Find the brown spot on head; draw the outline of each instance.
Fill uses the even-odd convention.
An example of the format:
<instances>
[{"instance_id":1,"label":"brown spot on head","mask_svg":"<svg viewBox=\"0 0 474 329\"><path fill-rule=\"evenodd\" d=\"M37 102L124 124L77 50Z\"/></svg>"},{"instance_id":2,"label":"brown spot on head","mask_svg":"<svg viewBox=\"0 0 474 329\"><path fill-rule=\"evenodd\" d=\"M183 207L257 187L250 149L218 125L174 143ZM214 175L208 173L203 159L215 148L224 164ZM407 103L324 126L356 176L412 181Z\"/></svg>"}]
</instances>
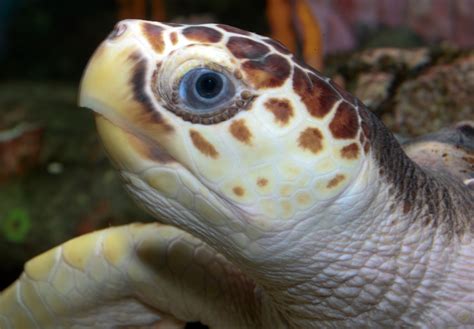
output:
<instances>
[{"instance_id":1,"label":"brown spot on head","mask_svg":"<svg viewBox=\"0 0 474 329\"><path fill-rule=\"evenodd\" d=\"M188 39L194 41L206 43L212 43L219 42L222 37L222 33L212 28L203 26L191 26L186 28L182 31L183 35Z\"/></svg>"},{"instance_id":2,"label":"brown spot on head","mask_svg":"<svg viewBox=\"0 0 474 329\"><path fill-rule=\"evenodd\" d=\"M329 125L329 127L334 137L338 139L348 139L355 138L359 128L358 119L357 113L353 107L348 103L342 102L338 107L333 119Z\"/></svg>"},{"instance_id":3,"label":"brown spot on head","mask_svg":"<svg viewBox=\"0 0 474 329\"><path fill-rule=\"evenodd\" d=\"M270 45L277 51L283 54L287 55L291 53L283 44L276 40L268 38L262 40L269 45Z\"/></svg>"},{"instance_id":4,"label":"brown spot on head","mask_svg":"<svg viewBox=\"0 0 474 329\"><path fill-rule=\"evenodd\" d=\"M359 147L357 143L352 143L342 148L340 152L342 158L351 159L357 159L359 152Z\"/></svg>"},{"instance_id":5,"label":"brown spot on head","mask_svg":"<svg viewBox=\"0 0 474 329\"><path fill-rule=\"evenodd\" d=\"M273 54L266 57L262 60L250 60L243 63L242 68L245 72L247 76L247 81L257 89L264 88L271 88L278 87L284 84L290 73L290 64L285 58L279 55Z\"/></svg>"},{"instance_id":6,"label":"brown spot on head","mask_svg":"<svg viewBox=\"0 0 474 329\"><path fill-rule=\"evenodd\" d=\"M299 146L304 149L306 150L306 149L310 151L315 154L322 150L323 146L322 142L323 140L323 136L319 129L315 128L308 128L302 132L299 137L298 142Z\"/></svg>"},{"instance_id":7,"label":"brown spot on head","mask_svg":"<svg viewBox=\"0 0 474 329\"><path fill-rule=\"evenodd\" d=\"M239 196L243 196L245 192L243 188L239 186L237 186L233 188L233 191L235 195Z\"/></svg>"},{"instance_id":8,"label":"brown spot on head","mask_svg":"<svg viewBox=\"0 0 474 329\"><path fill-rule=\"evenodd\" d=\"M229 38L226 46L233 55L238 58L253 59L257 59L262 57L267 54L271 50L267 46L262 43L253 40L249 38L241 37L236 37L234 36Z\"/></svg>"},{"instance_id":9,"label":"brown spot on head","mask_svg":"<svg viewBox=\"0 0 474 329\"><path fill-rule=\"evenodd\" d=\"M341 182L345 179L345 176L341 174L337 174L336 176L329 181L326 187L328 188L332 188L335 187Z\"/></svg>"},{"instance_id":10,"label":"brown spot on head","mask_svg":"<svg viewBox=\"0 0 474 329\"><path fill-rule=\"evenodd\" d=\"M190 136L195 147L203 154L212 158L217 158L219 154L213 145L206 140L199 132L194 130L190 130Z\"/></svg>"},{"instance_id":11,"label":"brown spot on head","mask_svg":"<svg viewBox=\"0 0 474 329\"><path fill-rule=\"evenodd\" d=\"M272 112L274 116L275 122L283 126L287 124L294 113L291 105L289 101L285 99L271 98L265 102L264 105L266 109Z\"/></svg>"},{"instance_id":12,"label":"brown spot on head","mask_svg":"<svg viewBox=\"0 0 474 329\"><path fill-rule=\"evenodd\" d=\"M135 52L129 56L128 60L135 63L131 76L129 83L131 85L132 93L134 100L142 106L145 111L147 121L157 124L162 125L165 131L171 132L175 129L171 125L164 123L163 117L161 115L154 106L150 96L146 91L147 75L147 69L148 63L146 59L141 56L139 52Z\"/></svg>"},{"instance_id":13,"label":"brown spot on head","mask_svg":"<svg viewBox=\"0 0 474 329\"><path fill-rule=\"evenodd\" d=\"M403 213L406 214L411 210L412 206L411 202L406 200L403 203Z\"/></svg>"},{"instance_id":14,"label":"brown spot on head","mask_svg":"<svg viewBox=\"0 0 474 329\"><path fill-rule=\"evenodd\" d=\"M250 35L251 33L247 31L231 26L223 24L218 24L217 26L222 29L228 32L234 33L235 34L246 35Z\"/></svg>"},{"instance_id":15,"label":"brown spot on head","mask_svg":"<svg viewBox=\"0 0 474 329\"><path fill-rule=\"evenodd\" d=\"M251 144L250 143L252 137L252 133L247 127L244 120L240 119L241 120L235 120L230 126L230 131L233 136L238 140L243 143L247 144Z\"/></svg>"},{"instance_id":16,"label":"brown spot on head","mask_svg":"<svg viewBox=\"0 0 474 329\"><path fill-rule=\"evenodd\" d=\"M299 193L296 198L298 203L302 205L306 205L310 203L311 199L311 196L307 193Z\"/></svg>"},{"instance_id":17,"label":"brown spot on head","mask_svg":"<svg viewBox=\"0 0 474 329\"><path fill-rule=\"evenodd\" d=\"M299 68L295 68L293 75L293 87L295 91L300 97L302 101L305 105L308 111L313 117L320 118L324 117L331 109L334 104L339 100L337 93L324 81L320 79L314 74L308 74Z\"/></svg>"},{"instance_id":18,"label":"brown spot on head","mask_svg":"<svg viewBox=\"0 0 474 329\"><path fill-rule=\"evenodd\" d=\"M164 28L153 24L144 22L141 26L142 26L143 33L154 50L159 53L162 53L165 47L165 45L163 37L163 32Z\"/></svg>"},{"instance_id":19,"label":"brown spot on head","mask_svg":"<svg viewBox=\"0 0 474 329\"><path fill-rule=\"evenodd\" d=\"M265 187L268 183L268 179L264 178L258 178L257 181L257 185L260 187Z\"/></svg>"},{"instance_id":20,"label":"brown spot on head","mask_svg":"<svg viewBox=\"0 0 474 329\"><path fill-rule=\"evenodd\" d=\"M177 32L173 31L174 32L171 32L170 36L170 40L173 45L176 45L178 40L178 36Z\"/></svg>"}]
</instances>

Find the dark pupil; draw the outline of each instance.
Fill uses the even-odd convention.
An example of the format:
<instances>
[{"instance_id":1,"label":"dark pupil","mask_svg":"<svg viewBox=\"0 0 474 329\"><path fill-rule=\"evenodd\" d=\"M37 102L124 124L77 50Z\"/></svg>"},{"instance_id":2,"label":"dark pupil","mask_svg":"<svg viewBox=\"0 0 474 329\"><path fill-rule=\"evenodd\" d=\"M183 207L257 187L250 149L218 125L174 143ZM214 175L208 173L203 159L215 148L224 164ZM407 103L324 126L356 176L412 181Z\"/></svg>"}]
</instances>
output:
<instances>
[{"instance_id":1,"label":"dark pupil","mask_svg":"<svg viewBox=\"0 0 474 329\"><path fill-rule=\"evenodd\" d=\"M199 95L204 98L212 98L216 96L221 92L223 85L222 79L219 75L212 73L206 73L199 77L196 83L196 89Z\"/></svg>"}]
</instances>

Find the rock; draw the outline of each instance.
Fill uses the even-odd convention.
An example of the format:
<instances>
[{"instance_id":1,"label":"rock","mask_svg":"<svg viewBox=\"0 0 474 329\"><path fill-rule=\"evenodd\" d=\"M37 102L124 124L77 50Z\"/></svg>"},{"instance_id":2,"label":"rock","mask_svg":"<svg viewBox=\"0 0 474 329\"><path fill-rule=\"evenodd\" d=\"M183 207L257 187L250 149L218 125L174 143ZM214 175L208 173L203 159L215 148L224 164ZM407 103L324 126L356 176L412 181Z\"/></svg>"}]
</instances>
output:
<instances>
[{"instance_id":1,"label":"rock","mask_svg":"<svg viewBox=\"0 0 474 329\"><path fill-rule=\"evenodd\" d=\"M420 135L441 129L451 123L467 119L474 119L474 53L458 58L452 63L433 66L416 78L407 80L400 84L394 97L394 107L390 127L396 131L406 135Z\"/></svg>"},{"instance_id":2,"label":"rock","mask_svg":"<svg viewBox=\"0 0 474 329\"><path fill-rule=\"evenodd\" d=\"M461 120L474 119L474 55L474 51L461 51L449 48L429 49L430 48L404 49L383 48L362 51L351 56L335 71L334 78L352 92L384 121L387 126L394 132L399 134L402 138L418 136L447 127Z\"/></svg>"}]
</instances>

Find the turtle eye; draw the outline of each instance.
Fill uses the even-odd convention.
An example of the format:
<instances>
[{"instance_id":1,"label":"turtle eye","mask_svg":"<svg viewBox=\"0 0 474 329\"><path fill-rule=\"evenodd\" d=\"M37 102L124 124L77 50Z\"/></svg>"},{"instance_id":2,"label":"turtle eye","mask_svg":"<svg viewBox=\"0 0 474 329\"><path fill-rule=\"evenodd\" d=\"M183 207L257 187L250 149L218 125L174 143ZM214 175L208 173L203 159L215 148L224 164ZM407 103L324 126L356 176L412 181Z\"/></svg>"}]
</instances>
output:
<instances>
[{"instance_id":1,"label":"turtle eye","mask_svg":"<svg viewBox=\"0 0 474 329\"><path fill-rule=\"evenodd\" d=\"M227 103L235 96L235 88L231 80L223 73L205 68L198 68L188 71L182 78L179 84L179 95L182 102L191 110L198 113L211 113L216 111L218 107Z\"/></svg>"}]
</instances>

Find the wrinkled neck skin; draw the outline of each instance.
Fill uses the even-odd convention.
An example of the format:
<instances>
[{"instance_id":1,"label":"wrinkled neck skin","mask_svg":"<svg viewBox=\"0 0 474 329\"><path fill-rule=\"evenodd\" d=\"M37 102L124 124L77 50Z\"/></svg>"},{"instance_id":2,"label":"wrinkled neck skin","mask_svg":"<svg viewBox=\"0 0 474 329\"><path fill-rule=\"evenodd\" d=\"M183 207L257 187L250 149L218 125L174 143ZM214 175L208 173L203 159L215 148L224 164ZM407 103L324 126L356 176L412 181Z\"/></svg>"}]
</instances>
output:
<instances>
[{"instance_id":1,"label":"wrinkled neck skin","mask_svg":"<svg viewBox=\"0 0 474 329\"><path fill-rule=\"evenodd\" d=\"M471 286L473 274L461 277L472 266L456 262L460 253L469 253L472 236L472 196L452 182L434 176L420 168L405 155L393 137L378 120L374 119L371 124L372 144L368 159L356 180L333 203L321 205L321 210L296 223L280 223L257 237L248 235L238 244L235 232L242 236L251 222L233 218L231 224L217 225L207 222L179 220L166 210L180 205L175 204L157 205L157 199L141 199L140 203L156 215L200 238L225 256L257 284L256 303L266 304L262 308L263 327L318 328L391 327L414 326L429 323L435 326L445 324L439 309L451 307L454 302L445 298L446 305L434 300L436 295L459 290L460 295ZM446 286L448 280L459 282L457 286ZM131 188L133 195L139 194Z\"/></svg>"},{"instance_id":2,"label":"wrinkled neck skin","mask_svg":"<svg viewBox=\"0 0 474 329\"><path fill-rule=\"evenodd\" d=\"M353 186L331 206L307 220L307 224L290 232L291 241L258 266L248 266L247 271L275 302L282 318L292 328L330 328L426 326L442 327L450 323L460 323L473 309L472 300L463 300L467 290L474 294L472 268L474 261L472 254L473 202L472 195L447 177L437 177L419 167L405 155L393 137L376 119L372 128L375 141L371 147L379 156L370 160ZM275 236L267 243L268 247L288 242L284 234ZM460 254L471 256L468 262L458 260ZM459 318L452 320L451 313L456 313Z\"/></svg>"}]
</instances>

